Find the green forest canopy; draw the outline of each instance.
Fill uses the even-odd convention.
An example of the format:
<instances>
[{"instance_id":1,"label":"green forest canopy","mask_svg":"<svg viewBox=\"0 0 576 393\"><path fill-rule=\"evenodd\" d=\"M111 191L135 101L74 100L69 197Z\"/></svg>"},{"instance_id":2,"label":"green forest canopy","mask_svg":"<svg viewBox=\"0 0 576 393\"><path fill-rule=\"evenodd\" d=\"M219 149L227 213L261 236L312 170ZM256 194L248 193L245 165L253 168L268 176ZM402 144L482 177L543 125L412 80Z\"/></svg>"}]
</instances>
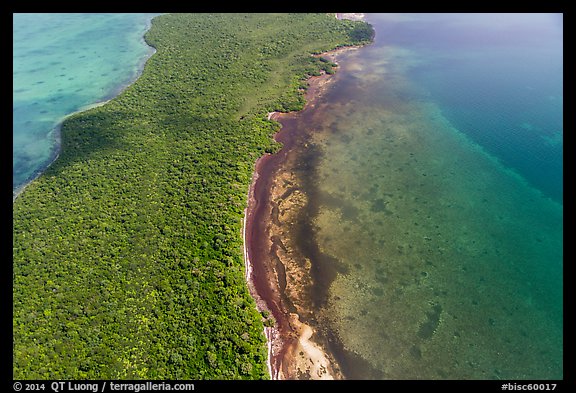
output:
<instances>
[{"instance_id":1,"label":"green forest canopy","mask_svg":"<svg viewBox=\"0 0 576 393\"><path fill-rule=\"evenodd\" d=\"M268 378L263 320L249 294L244 278L241 226L254 162L260 155L278 149L271 136L280 126L266 117L269 111L301 110L306 77L323 69L331 72L331 64L309 54L369 40L364 22L340 21L328 14L219 14L170 14L156 17L145 38L158 52L149 59L140 78L111 102L67 118L62 127L62 148L60 156L13 204L13 373L15 379L215 379Z\"/></svg>"}]
</instances>

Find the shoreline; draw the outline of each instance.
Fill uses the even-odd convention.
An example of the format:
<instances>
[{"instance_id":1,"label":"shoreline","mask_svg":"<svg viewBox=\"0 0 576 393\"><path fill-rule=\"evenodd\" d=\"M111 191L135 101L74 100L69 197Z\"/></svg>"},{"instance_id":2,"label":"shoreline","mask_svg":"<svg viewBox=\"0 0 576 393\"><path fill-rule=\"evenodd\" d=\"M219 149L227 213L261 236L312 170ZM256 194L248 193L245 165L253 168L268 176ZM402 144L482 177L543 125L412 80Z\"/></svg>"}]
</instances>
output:
<instances>
[{"instance_id":1,"label":"shoreline","mask_svg":"<svg viewBox=\"0 0 576 393\"><path fill-rule=\"evenodd\" d=\"M61 138L61 130L66 119L72 116L106 104L118 96L139 79L143 72L147 62L156 52L156 48L148 44L145 38L146 33L149 31L152 25L152 20L157 16L153 16L147 23L140 40L147 48L147 53L139 62L137 70L128 80L121 83L108 94L93 103L85 105L75 111L65 115L55 122L55 124L48 134L53 134L54 142L54 150L47 164L39 168L26 180L22 184L15 188L13 186L13 203L25 190L29 185L46 171L60 156L62 143Z\"/></svg>"},{"instance_id":2,"label":"shoreline","mask_svg":"<svg viewBox=\"0 0 576 393\"><path fill-rule=\"evenodd\" d=\"M48 163L33 173L29 180L28 180L20 186L13 190L13 203L17 198L26 188L29 185L40 176L59 158L61 151L61 130L66 119L72 116L106 104L114 98L114 97L102 101L96 102L92 104L86 105L76 111L62 117L51 130L49 133L54 133L54 151ZM126 85L121 89L119 94L130 85Z\"/></svg>"},{"instance_id":3,"label":"shoreline","mask_svg":"<svg viewBox=\"0 0 576 393\"><path fill-rule=\"evenodd\" d=\"M335 360L320 343L314 341L315 329L303 321L303 314L306 310L300 304L306 301L294 288L309 287L310 278L291 260L292 256L287 255L292 251L290 246L283 243L281 236L273 232L274 221L278 221L278 215L287 220L294 219L294 207L298 208L306 203L305 196L297 191L286 191L279 183L289 184L291 180L284 177L278 179L278 171L289 158L288 154L296 143L297 135L286 135L281 121L288 121L292 117L314 107L335 79L331 74L323 73L318 76L312 76L307 79L308 87L305 94L306 103L301 111L284 113L278 112L269 112L267 118L281 123L282 127L273 138L284 145L276 154L266 154L256 161L248 193L248 202L243 221L243 232L246 282L260 312L265 311L271 314L275 320L275 327L264 327L264 333L268 341L268 370L272 379L343 379ZM317 55L329 58L334 63L337 55L360 48L360 46L345 46ZM284 195L291 194L288 207L279 214L278 204L274 201L279 199L278 188Z\"/></svg>"},{"instance_id":4,"label":"shoreline","mask_svg":"<svg viewBox=\"0 0 576 393\"><path fill-rule=\"evenodd\" d=\"M245 273L236 269L243 252L239 247L244 203L256 159L267 151L277 151L270 138L278 128L277 124L265 121L267 111L251 106L248 121L238 125L237 117L212 116L208 119L190 117L190 101L180 99L189 95L188 83L167 97L167 102L156 111L154 98L180 70L212 69L211 56L182 56L183 62L163 53L164 48L175 48L180 53L202 54L219 45L219 33L235 33L237 22L245 22L243 15L216 16L205 27L205 16L193 14L161 19L147 36L158 49L157 57L146 64L160 78L148 78L148 69L133 87L107 105L86 114L103 115L92 123L80 125L68 144L72 123L84 119L83 115L69 118L63 131L61 160L29 188L28 193L14 209L19 227L15 229L16 275L19 279L18 300L23 304L14 320L25 319L29 309L34 309L34 292L45 290L28 272L35 264L66 282L66 276L78 258L88 254L115 264L111 271L106 264L95 264L97 276L110 277L105 286L125 284L156 292L145 298L112 288L123 302L111 304L111 309L121 309L122 318L113 320L128 338L136 328L140 332L141 324L132 323L129 314L146 318L152 330L176 335L183 339L162 343L162 335L131 342L133 351L150 354L149 359L169 377L201 375L204 379L269 379L268 374L278 380L285 375L281 356L267 368L265 350L274 356L284 349L276 345L282 332L274 327L263 329L274 321L265 314L259 316L246 290L244 275L256 277L259 267L250 252L245 260L249 267ZM310 35L322 32L322 40L313 40L328 49L346 40L346 36L332 36L327 15L288 15L281 19L294 22L295 40L289 42L295 56L305 61L289 67L301 82L289 86L303 88L296 102L296 89L286 96L285 84L274 85L264 92L257 86L234 85L227 97L222 97L220 86L231 86L227 74L213 73L206 94L216 100L198 108L201 115L218 112L255 91L256 103L303 106L309 44L301 45L298 33ZM88 357L82 371L66 357L45 366L45 358L52 355L53 347L37 348L45 356L33 358L22 356L16 361L21 374L31 369L60 367L73 375L93 370L118 374L114 362L99 363ZM45 335L42 324L54 327L60 314L46 312L36 325L20 325L18 344L31 345L30 331ZM261 47L261 40L233 36L250 50L231 52L238 55L236 66L243 70ZM277 16L255 15L248 26L263 27L262 32L277 34ZM143 103L135 108L134 122L115 111L117 102L124 103L124 98ZM145 358L125 374L143 377L156 374ZM98 303L101 291L94 294L78 292L74 298L81 306L88 297ZM196 41L192 47L186 37L210 31L210 41ZM115 143L116 119L121 119L122 145ZM247 211L245 239L255 239L249 225L253 219ZM91 335L89 322L83 319L75 330ZM191 128L166 130L165 124L181 122ZM80 284L74 290L90 284L90 275L80 274ZM115 350L102 355L111 358L126 344L113 342ZM239 147L238 141L245 142L246 154L236 157ZM93 159L87 173L81 166L87 156ZM118 269L134 273L115 281ZM74 302L61 311L70 314L77 314ZM92 219L87 226L79 222L77 213ZM288 70L284 64L274 64L272 71ZM147 318L147 310L160 309L160 314ZM257 164L264 167L271 161L266 155ZM83 354L71 340L72 350L82 358ZM25 220L29 216L42 218L33 220L31 229ZM110 161L107 146L114 148L114 160ZM21 203L38 200L28 210ZM63 235L49 230L54 222ZM77 155L66 151L69 143L73 151L78 144ZM306 341L314 334L307 330L302 335ZM330 70L312 56L312 63ZM63 159L77 165L64 168ZM140 82L151 85L140 92ZM320 31L314 28L316 21L322 24ZM166 108L171 111L165 119L162 115ZM61 177L51 175L65 169ZM93 270L88 264L77 268ZM173 176L173 167L181 171ZM243 140L248 133L254 138ZM109 140L97 140L101 135ZM255 200L260 200L255 188Z\"/></svg>"}]
</instances>

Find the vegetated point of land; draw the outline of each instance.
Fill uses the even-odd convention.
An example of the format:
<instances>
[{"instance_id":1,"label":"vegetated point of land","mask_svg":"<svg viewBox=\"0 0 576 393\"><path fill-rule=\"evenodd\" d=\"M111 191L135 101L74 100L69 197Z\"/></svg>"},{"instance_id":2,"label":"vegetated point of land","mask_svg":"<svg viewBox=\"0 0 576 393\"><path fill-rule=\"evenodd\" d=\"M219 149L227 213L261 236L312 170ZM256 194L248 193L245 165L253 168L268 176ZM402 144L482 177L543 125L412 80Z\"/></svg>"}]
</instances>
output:
<instances>
[{"instance_id":1,"label":"vegetated point of land","mask_svg":"<svg viewBox=\"0 0 576 393\"><path fill-rule=\"evenodd\" d=\"M145 38L158 51L148 61L140 79L107 104L69 117L62 126L62 148L59 158L14 201L13 210L13 378L24 379L267 379L264 325L244 282L241 224L255 159L278 148L271 138L279 124L266 118L269 112L301 109L306 78L331 65L309 55L370 39L366 23L341 20L325 14L250 14L168 14L155 18Z\"/></svg>"}]
</instances>

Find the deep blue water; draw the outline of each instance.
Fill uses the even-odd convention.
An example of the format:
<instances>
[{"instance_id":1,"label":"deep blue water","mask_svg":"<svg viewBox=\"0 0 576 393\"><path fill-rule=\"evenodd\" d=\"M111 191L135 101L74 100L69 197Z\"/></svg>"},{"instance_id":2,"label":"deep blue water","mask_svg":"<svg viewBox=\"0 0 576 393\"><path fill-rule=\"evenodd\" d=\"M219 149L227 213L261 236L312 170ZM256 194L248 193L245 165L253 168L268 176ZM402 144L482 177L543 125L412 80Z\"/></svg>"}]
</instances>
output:
<instances>
[{"instance_id":1,"label":"deep blue water","mask_svg":"<svg viewBox=\"0 0 576 393\"><path fill-rule=\"evenodd\" d=\"M374 18L385 23L378 23L379 42L386 45L397 45L412 51L416 58L423 59L408 70L408 75L429 91L447 119L460 131L464 133L546 195L562 204L563 148L563 20L561 14L409 14L402 17L381 15Z\"/></svg>"},{"instance_id":2,"label":"deep blue water","mask_svg":"<svg viewBox=\"0 0 576 393\"><path fill-rule=\"evenodd\" d=\"M290 127L310 136L292 162L309 164L285 168L287 176L297 176L310 203L303 215L312 225L295 226L293 239L313 239L318 252L310 254L314 281L319 288L312 319L305 320L317 329L346 377L354 379L561 379L563 375L563 244L562 161L563 133L562 17L557 15L367 14L367 19L376 29L375 43L341 55L335 81L318 103L296 116ZM304 241L300 247L305 252L310 246ZM314 146L313 160L308 146Z\"/></svg>"},{"instance_id":3,"label":"deep blue water","mask_svg":"<svg viewBox=\"0 0 576 393\"><path fill-rule=\"evenodd\" d=\"M55 128L64 117L89 105L109 99L136 78L145 60L151 53L151 48L146 45L142 38L154 14L13 14L13 193L36 176L53 160L58 152L59 137Z\"/></svg>"},{"instance_id":4,"label":"deep blue water","mask_svg":"<svg viewBox=\"0 0 576 393\"><path fill-rule=\"evenodd\" d=\"M322 159L288 171L303 171L313 192L302 188L314 203L312 233L307 234L331 265L338 264L338 274L322 274L322 265L316 265L315 282L327 279L329 289L320 309L313 312L318 333L327 332L340 345L330 347L346 376L354 378L441 379L561 379L563 346L562 281L563 250L562 163L563 132L562 17L558 15L489 15L430 14L370 15L367 20L376 26L376 43L346 55L331 91L295 126L308 131ZM14 30L14 187L47 164L56 145L51 131L62 116L105 98L134 74L147 49L135 50L130 68L125 60L82 63L83 59L100 57L87 43L99 42L104 53L112 53L110 15L93 16L98 23L87 24L71 15L37 23L15 23ZM143 33L144 27L126 18L131 44ZM98 75L107 83L95 88L101 93L84 95ZM130 70L124 77L109 78L108 63L118 70ZM100 33L85 35L84 26L100 26ZM67 18L76 25L70 31L60 30ZM63 36L77 39L53 47Z\"/></svg>"}]
</instances>

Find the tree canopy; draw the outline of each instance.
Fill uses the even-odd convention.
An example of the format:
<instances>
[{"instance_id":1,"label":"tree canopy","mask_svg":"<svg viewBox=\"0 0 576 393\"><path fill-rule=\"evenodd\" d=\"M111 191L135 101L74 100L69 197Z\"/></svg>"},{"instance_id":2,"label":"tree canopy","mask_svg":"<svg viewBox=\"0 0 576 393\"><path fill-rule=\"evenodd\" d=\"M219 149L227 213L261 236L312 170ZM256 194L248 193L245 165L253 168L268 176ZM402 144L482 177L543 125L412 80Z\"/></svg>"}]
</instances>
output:
<instances>
[{"instance_id":1,"label":"tree canopy","mask_svg":"<svg viewBox=\"0 0 576 393\"><path fill-rule=\"evenodd\" d=\"M280 125L267 119L267 112L300 109L304 102L302 91L307 76L331 65L313 55L344 45L356 44L365 39L363 22L341 21L324 14L169 14L156 17L144 39L158 51L149 59L139 79L109 103L71 116L62 124L60 157L39 178L32 182L13 204L13 374L16 379L268 379L263 321L245 284L241 226L254 162L259 156L279 148L271 137Z\"/></svg>"}]
</instances>

